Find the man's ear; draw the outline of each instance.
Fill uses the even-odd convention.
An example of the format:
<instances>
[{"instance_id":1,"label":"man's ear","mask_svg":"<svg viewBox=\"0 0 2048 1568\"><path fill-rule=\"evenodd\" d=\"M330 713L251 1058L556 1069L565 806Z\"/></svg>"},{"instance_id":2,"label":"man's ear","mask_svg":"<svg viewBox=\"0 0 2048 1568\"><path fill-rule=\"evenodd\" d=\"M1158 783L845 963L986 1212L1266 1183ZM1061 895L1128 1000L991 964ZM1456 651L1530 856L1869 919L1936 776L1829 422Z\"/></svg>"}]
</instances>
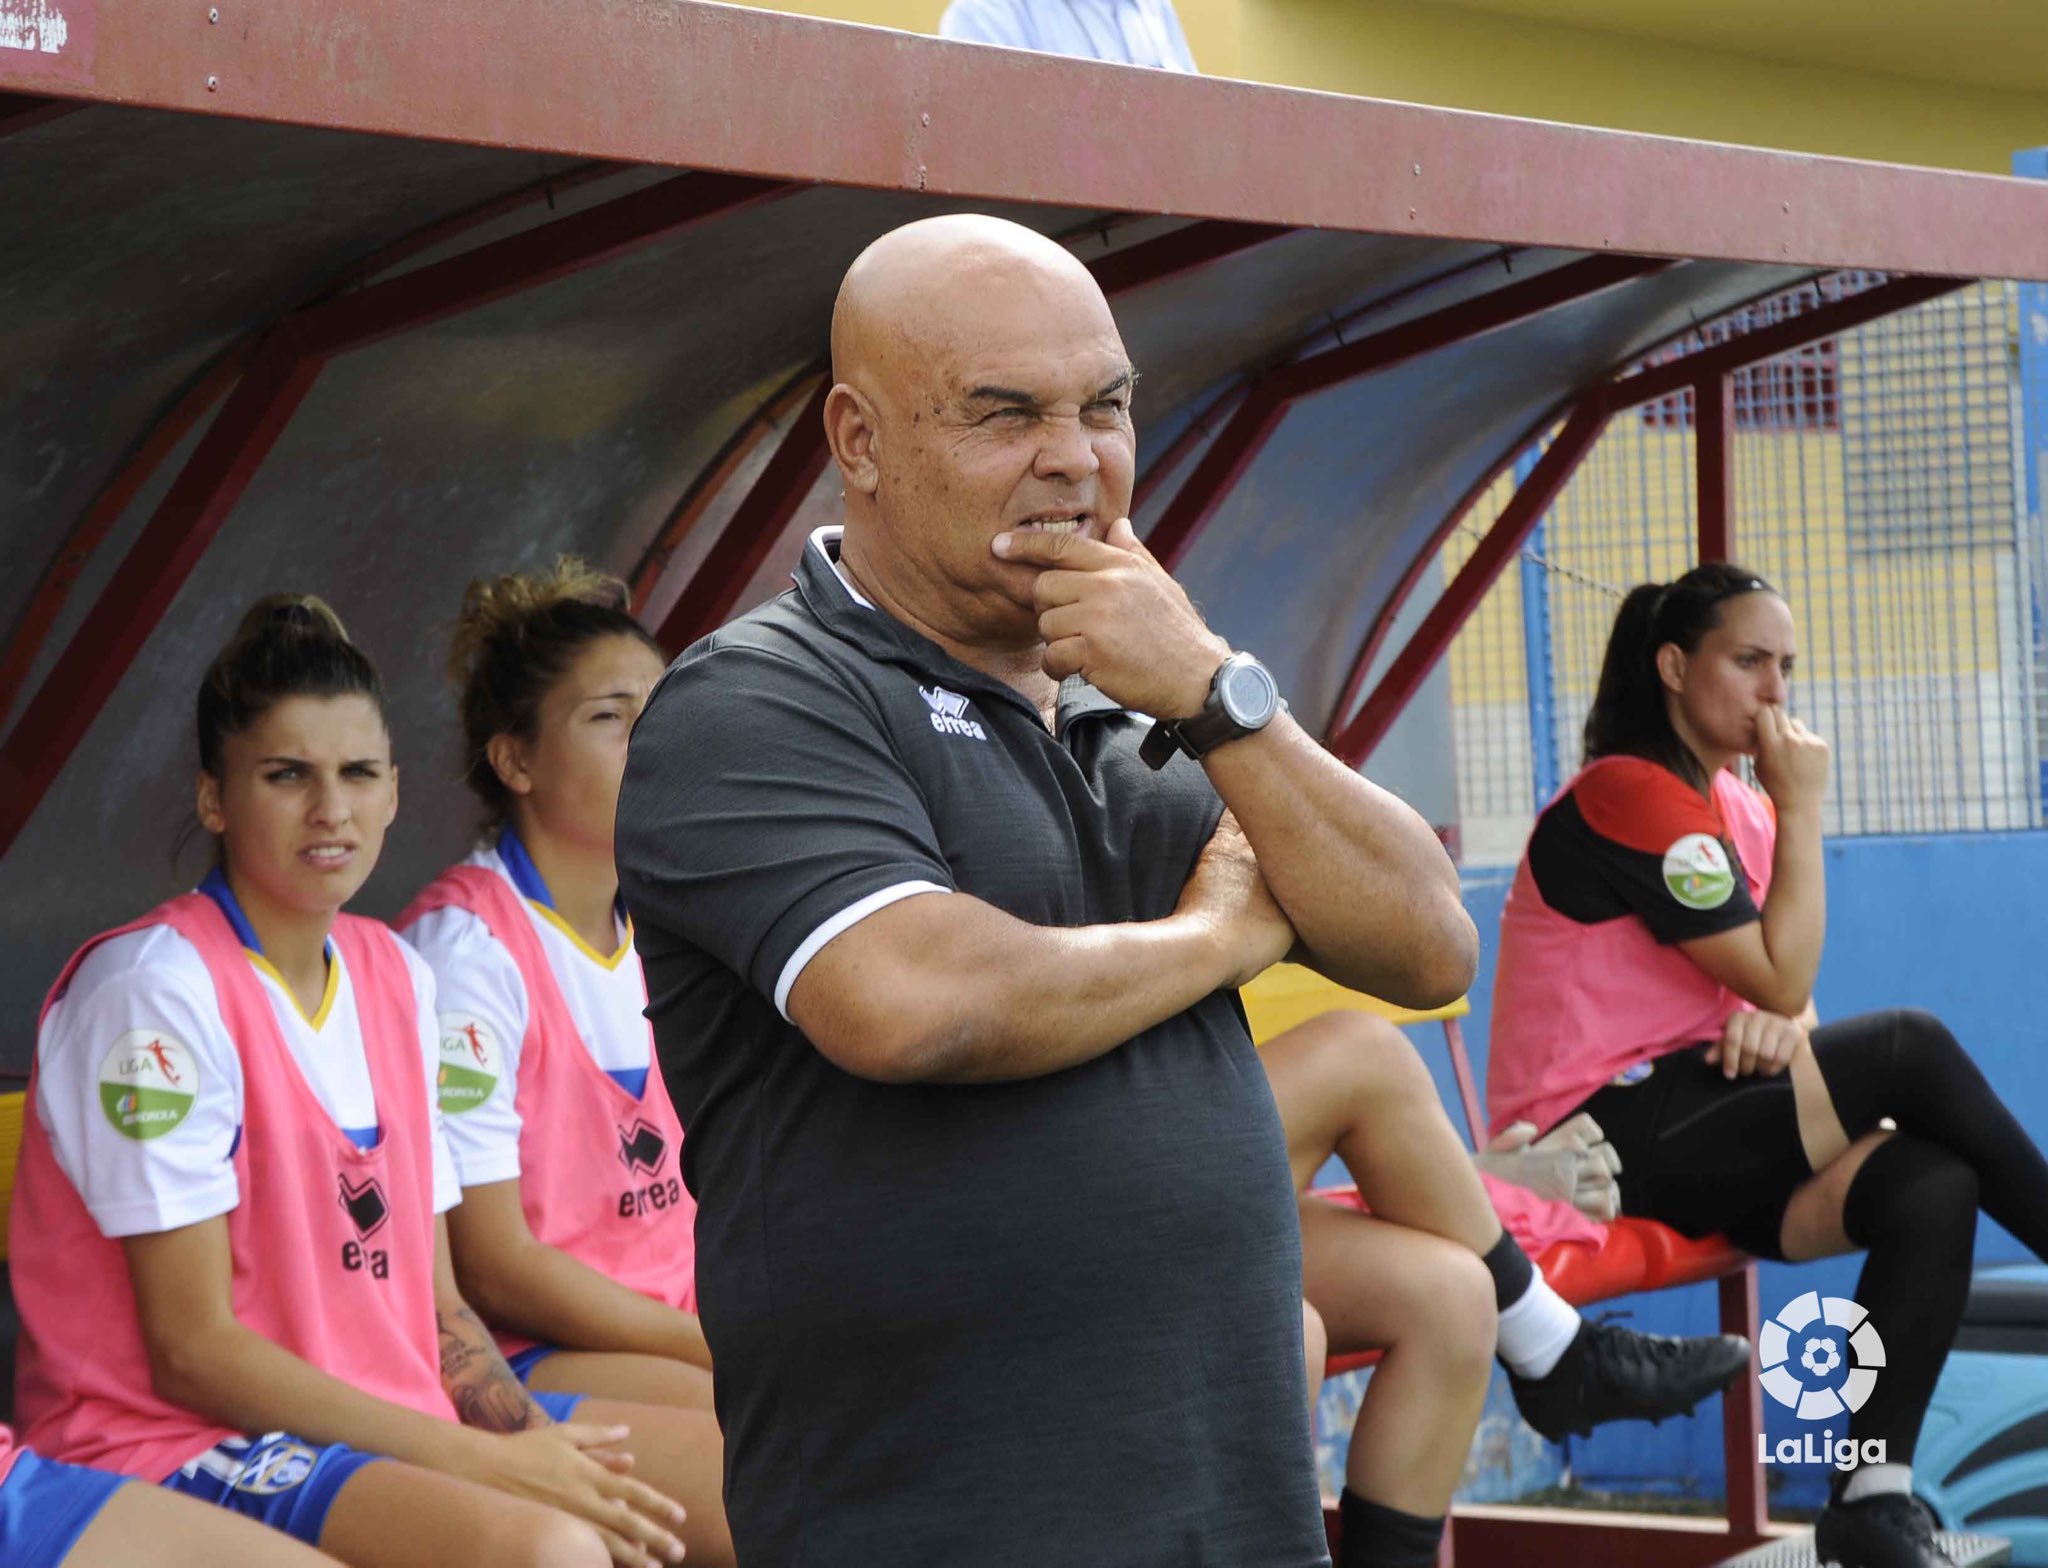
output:
<instances>
[{"instance_id":1,"label":"man's ear","mask_svg":"<svg viewBox=\"0 0 2048 1568\"><path fill-rule=\"evenodd\" d=\"M531 793L533 785L522 743L517 737L501 731L492 737L486 746L486 759L505 788L516 796Z\"/></svg>"},{"instance_id":2,"label":"man's ear","mask_svg":"<svg viewBox=\"0 0 2048 1568\"><path fill-rule=\"evenodd\" d=\"M1667 690L1675 694L1682 693L1688 661L1687 655L1675 643L1667 642L1659 647L1655 656L1656 667L1662 684Z\"/></svg>"},{"instance_id":3,"label":"man's ear","mask_svg":"<svg viewBox=\"0 0 2048 1568\"><path fill-rule=\"evenodd\" d=\"M864 495L873 495L879 487L878 457L879 435L875 409L866 396L851 385L843 382L834 385L825 401L824 420L829 447L848 487Z\"/></svg>"}]
</instances>

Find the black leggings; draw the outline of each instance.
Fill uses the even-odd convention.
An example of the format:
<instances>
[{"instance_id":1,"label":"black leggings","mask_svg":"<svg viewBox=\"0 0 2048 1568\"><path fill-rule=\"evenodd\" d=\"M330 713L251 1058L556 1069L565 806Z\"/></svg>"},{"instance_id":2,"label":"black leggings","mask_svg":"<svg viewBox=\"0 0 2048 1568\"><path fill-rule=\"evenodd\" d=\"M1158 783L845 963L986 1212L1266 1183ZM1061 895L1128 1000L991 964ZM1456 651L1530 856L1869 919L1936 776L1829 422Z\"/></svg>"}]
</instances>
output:
<instances>
[{"instance_id":1,"label":"black leggings","mask_svg":"<svg viewBox=\"0 0 2048 1568\"><path fill-rule=\"evenodd\" d=\"M1815 1029L1811 1047L1837 1114L1852 1141L1891 1119L1899 1133L1868 1158L1848 1188L1843 1215L1847 1236L1869 1254L1856 1296L1887 1345L1888 1367L1850 1426L1855 1437L1885 1437L1890 1458L1905 1463L1967 1297L1978 1206L2048 1262L2048 1163L1947 1029L1929 1014L1902 1010L1855 1017ZM1812 1173L1803 1153L1790 1074L1729 1080L1705 1060L1704 1042L1659 1057L1647 1079L1602 1088L1580 1106L1597 1120L1620 1155L1623 1211L1670 1225L1689 1237L1722 1233L1755 1256L1783 1259L1781 1235L1786 1204Z\"/></svg>"}]
</instances>

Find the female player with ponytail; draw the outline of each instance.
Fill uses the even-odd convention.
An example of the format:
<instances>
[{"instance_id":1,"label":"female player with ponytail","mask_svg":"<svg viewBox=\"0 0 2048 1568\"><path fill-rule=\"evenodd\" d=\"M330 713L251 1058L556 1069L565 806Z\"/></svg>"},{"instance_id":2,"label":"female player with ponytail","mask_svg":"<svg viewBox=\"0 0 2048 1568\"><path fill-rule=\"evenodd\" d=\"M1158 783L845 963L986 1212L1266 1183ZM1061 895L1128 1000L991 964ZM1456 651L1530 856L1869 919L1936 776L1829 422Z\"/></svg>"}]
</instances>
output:
<instances>
[{"instance_id":1,"label":"female player with ponytail","mask_svg":"<svg viewBox=\"0 0 2048 1568\"><path fill-rule=\"evenodd\" d=\"M198 697L198 816L219 854L203 885L86 944L65 968L44 1007L15 1199L13 1287L23 1324L18 1389L26 1442L44 1455L145 1477L272 1525L358 1568L424 1564L592 1568L679 1560L682 1510L664 1491L658 1410L591 1404L580 1423L557 1426L519 1385L456 1287L442 1214L459 1196L432 1093L438 1050L431 971L382 925L339 913L372 872L398 796L378 673L320 600L278 595L257 603L210 669Z\"/></svg>"},{"instance_id":2,"label":"female player with ponytail","mask_svg":"<svg viewBox=\"0 0 2048 1568\"><path fill-rule=\"evenodd\" d=\"M1622 1163L1622 1208L1696 1237L1719 1232L1759 1257L1796 1261L1861 1250L1868 1254L1855 1296L1884 1342L1889 1361L1849 1426L1862 1451L1881 1441L1886 1458L1839 1477L1817 1525L1818 1556L1846 1568L1942 1568L1926 1512L1912 1499L1910 1462L1923 1417L1967 1298L1979 1207L2048 1260L2048 1163L1947 1029L1923 1012L1893 1011L1819 1024L1811 1000L1826 928L1820 821L1828 748L1786 709L1797 644L1790 607L1761 577L1733 565L1711 564L1629 593L1617 615L1585 734L1586 765L1539 817L1506 901L1492 1019L1488 1086L1493 1123L1551 1126L1583 1110L1604 1129ZM1760 790L1733 771L1750 757Z\"/></svg>"}]
</instances>

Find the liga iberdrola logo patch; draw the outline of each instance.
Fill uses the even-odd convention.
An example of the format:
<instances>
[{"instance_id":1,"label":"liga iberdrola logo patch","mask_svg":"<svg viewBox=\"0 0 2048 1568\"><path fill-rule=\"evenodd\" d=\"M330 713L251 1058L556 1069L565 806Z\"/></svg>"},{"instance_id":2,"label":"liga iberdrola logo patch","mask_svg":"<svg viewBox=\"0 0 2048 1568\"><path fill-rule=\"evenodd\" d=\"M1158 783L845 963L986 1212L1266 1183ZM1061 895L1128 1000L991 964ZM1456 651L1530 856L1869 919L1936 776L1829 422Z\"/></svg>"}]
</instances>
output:
<instances>
[{"instance_id":1,"label":"liga iberdrola logo patch","mask_svg":"<svg viewBox=\"0 0 2048 1568\"><path fill-rule=\"evenodd\" d=\"M1665 885L1675 899L1691 909L1708 910L1719 908L1729 900L1734 890L1734 874L1725 848L1718 839L1704 832L1684 835L1668 848L1661 863Z\"/></svg>"},{"instance_id":2,"label":"liga iberdrola logo patch","mask_svg":"<svg viewBox=\"0 0 2048 1568\"><path fill-rule=\"evenodd\" d=\"M199 1090L199 1070L195 1054L176 1037L159 1031L131 1030L119 1037L103 1059L99 1071L100 1104L108 1121L122 1136L139 1141L159 1137L175 1129L188 1117Z\"/></svg>"},{"instance_id":3,"label":"liga iberdrola logo patch","mask_svg":"<svg viewBox=\"0 0 2048 1568\"><path fill-rule=\"evenodd\" d=\"M438 1102L444 1115L459 1115L484 1103L495 1090L501 1070L501 1052L492 1029L472 1015L449 1013L440 1016L440 1064L437 1081Z\"/></svg>"}]
</instances>

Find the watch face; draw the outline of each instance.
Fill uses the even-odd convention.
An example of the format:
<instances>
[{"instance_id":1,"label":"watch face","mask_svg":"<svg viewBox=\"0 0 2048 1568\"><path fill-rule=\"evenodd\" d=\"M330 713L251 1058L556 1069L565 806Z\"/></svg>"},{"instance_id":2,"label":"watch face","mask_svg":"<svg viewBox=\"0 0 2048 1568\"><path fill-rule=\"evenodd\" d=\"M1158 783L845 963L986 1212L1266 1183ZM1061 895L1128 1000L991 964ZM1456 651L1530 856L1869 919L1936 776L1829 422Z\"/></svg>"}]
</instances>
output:
<instances>
[{"instance_id":1,"label":"watch face","mask_svg":"<svg viewBox=\"0 0 2048 1568\"><path fill-rule=\"evenodd\" d=\"M1254 660L1227 665L1217 686L1217 695L1225 712L1233 723L1243 728L1256 728L1269 721L1277 704L1277 686L1269 672Z\"/></svg>"}]
</instances>

